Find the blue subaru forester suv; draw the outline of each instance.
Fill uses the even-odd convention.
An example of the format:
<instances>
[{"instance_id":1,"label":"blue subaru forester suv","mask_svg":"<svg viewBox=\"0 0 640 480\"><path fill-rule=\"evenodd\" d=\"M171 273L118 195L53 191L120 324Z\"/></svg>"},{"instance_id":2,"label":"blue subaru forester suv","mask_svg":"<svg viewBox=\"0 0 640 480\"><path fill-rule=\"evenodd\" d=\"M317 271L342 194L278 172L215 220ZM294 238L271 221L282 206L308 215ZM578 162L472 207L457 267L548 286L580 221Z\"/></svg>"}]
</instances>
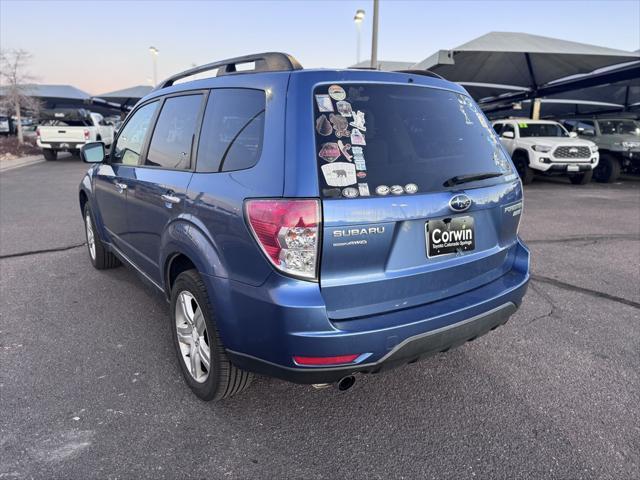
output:
<instances>
[{"instance_id":1,"label":"blue subaru forester suv","mask_svg":"<svg viewBox=\"0 0 640 480\"><path fill-rule=\"evenodd\" d=\"M79 193L91 263L100 270L126 263L169 299L173 341L186 381L200 399L222 399L247 388L254 372L300 383L353 385L355 373L374 373L456 347L504 324L521 303L529 278L529 253L517 234L523 206L522 185L509 158L482 112L463 88L426 71L304 70L289 54L265 53L200 66L168 78L132 109L108 152L100 142L85 145L82 160L93 164L82 181ZM185 81L189 77L215 70L216 77Z\"/></svg>"}]
</instances>

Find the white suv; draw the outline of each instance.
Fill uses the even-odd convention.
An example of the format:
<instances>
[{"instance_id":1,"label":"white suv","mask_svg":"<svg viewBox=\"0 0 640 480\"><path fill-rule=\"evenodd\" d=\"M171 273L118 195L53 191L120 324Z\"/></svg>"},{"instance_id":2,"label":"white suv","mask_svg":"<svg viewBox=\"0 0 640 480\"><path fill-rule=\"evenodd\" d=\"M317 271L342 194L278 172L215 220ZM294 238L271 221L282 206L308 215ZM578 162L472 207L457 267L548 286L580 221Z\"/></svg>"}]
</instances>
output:
<instances>
[{"instance_id":1,"label":"white suv","mask_svg":"<svg viewBox=\"0 0 640 480\"><path fill-rule=\"evenodd\" d=\"M532 183L535 173L554 175L568 175L572 183L581 185L590 182L595 168L598 164L599 158L598 148L594 142L576 138L576 134L570 133L560 124L553 121L522 119L510 119L493 122L493 127L499 136L503 145L510 155L524 184Z\"/></svg>"}]
</instances>

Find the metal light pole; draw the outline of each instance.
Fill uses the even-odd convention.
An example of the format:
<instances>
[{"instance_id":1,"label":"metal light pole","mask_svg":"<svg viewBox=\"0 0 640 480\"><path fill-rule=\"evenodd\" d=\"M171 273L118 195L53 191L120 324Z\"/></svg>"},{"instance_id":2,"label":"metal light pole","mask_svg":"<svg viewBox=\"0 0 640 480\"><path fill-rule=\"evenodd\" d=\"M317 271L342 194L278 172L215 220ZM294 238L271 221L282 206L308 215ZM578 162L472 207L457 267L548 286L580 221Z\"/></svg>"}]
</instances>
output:
<instances>
[{"instance_id":1,"label":"metal light pole","mask_svg":"<svg viewBox=\"0 0 640 480\"><path fill-rule=\"evenodd\" d=\"M372 38L372 43L371 60L370 67L376 69L378 68L377 56L378 42L378 18L379 4L379 0L373 0L373 15Z\"/></svg>"},{"instance_id":2,"label":"metal light pole","mask_svg":"<svg viewBox=\"0 0 640 480\"><path fill-rule=\"evenodd\" d=\"M365 11L359 8L354 15L354 21L356 26L357 34L357 60L356 64L360 62L361 42L361 25L365 17Z\"/></svg>"},{"instance_id":3,"label":"metal light pole","mask_svg":"<svg viewBox=\"0 0 640 480\"><path fill-rule=\"evenodd\" d=\"M153 68L153 82L154 88L157 84L157 59L159 52L159 51L156 47L152 46L149 49L149 50L152 56Z\"/></svg>"}]
</instances>

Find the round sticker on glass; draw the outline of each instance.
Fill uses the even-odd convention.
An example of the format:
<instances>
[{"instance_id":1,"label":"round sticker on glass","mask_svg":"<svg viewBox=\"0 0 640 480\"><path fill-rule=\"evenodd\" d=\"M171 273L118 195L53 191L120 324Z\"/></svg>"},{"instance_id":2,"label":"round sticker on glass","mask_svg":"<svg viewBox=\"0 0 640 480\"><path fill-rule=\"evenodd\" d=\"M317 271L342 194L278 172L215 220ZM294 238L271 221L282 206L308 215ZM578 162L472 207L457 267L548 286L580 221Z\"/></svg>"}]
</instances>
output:
<instances>
[{"instance_id":1,"label":"round sticker on glass","mask_svg":"<svg viewBox=\"0 0 640 480\"><path fill-rule=\"evenodd\" d=\"M385 196L389 194L389 187L385 185L381 185L376 187L375 191L377 195Z\"/></svg>"},{"instance_id":2,"label":"round sticker on glass","mask_svg":"<svg viewBox=\"0 0 640 480\"><path fill-rule=\"evenodd\" d=\"M358 196L359 196L359 190L353 187L347 187L342 190L342 195L347 198L354 198Z\"/></svg>"},{"instance_id":3,"label":"round sticker on glass","mask_svg":"<svg viewBox=\"0 0 640 480\"><path fill-rule=\"evenodd\" d=\"M335 100L340 101L344 100L346 97L346 93L344 89L340 86L338 85L331 85L328 90L328 93L331 98Z\"/></svg>"},{"instance_id":4,"label":"round sticker on glass","mask_svg":"<svg viewBox=\"0 0 640 480\"><path fill-rule=\"evenodd\" d=\"M408 183L410 184L405 185L404 190L407 194L414 194L418 191L418 187L417 185L413 183Z\"/></svg>"},{"instance_id":5,"label":"round sticker on glass","mask_svg":"<svg viewBox=\"0 0 640 480\"><path fill-rule=\"evenodd\" d=\"M394 185L390 187L390 192L394 195L400 195L404 193L404 190L402 186L398 185Z\"/></svg>"}]
</instances>

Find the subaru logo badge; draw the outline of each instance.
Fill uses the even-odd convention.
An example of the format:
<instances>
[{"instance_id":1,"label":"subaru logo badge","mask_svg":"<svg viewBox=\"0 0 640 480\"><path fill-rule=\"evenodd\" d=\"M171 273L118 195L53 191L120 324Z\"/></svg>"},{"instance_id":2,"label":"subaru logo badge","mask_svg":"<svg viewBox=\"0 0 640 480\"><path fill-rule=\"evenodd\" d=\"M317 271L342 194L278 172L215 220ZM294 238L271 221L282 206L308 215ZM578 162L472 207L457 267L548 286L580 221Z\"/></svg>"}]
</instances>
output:
<instances>
[{"instance_id":1,"label":"subaru logo badge","mask_svg":"<svg viewBox=\"0 0 640 480\"><path fill-rule=\"evenodd\" d=\"M449 202L449 205L452 211L461 212L465 211L471 207L472 201L467 195L463 194L458 194L451 198Z\"/></svg>"}]
</instances>

